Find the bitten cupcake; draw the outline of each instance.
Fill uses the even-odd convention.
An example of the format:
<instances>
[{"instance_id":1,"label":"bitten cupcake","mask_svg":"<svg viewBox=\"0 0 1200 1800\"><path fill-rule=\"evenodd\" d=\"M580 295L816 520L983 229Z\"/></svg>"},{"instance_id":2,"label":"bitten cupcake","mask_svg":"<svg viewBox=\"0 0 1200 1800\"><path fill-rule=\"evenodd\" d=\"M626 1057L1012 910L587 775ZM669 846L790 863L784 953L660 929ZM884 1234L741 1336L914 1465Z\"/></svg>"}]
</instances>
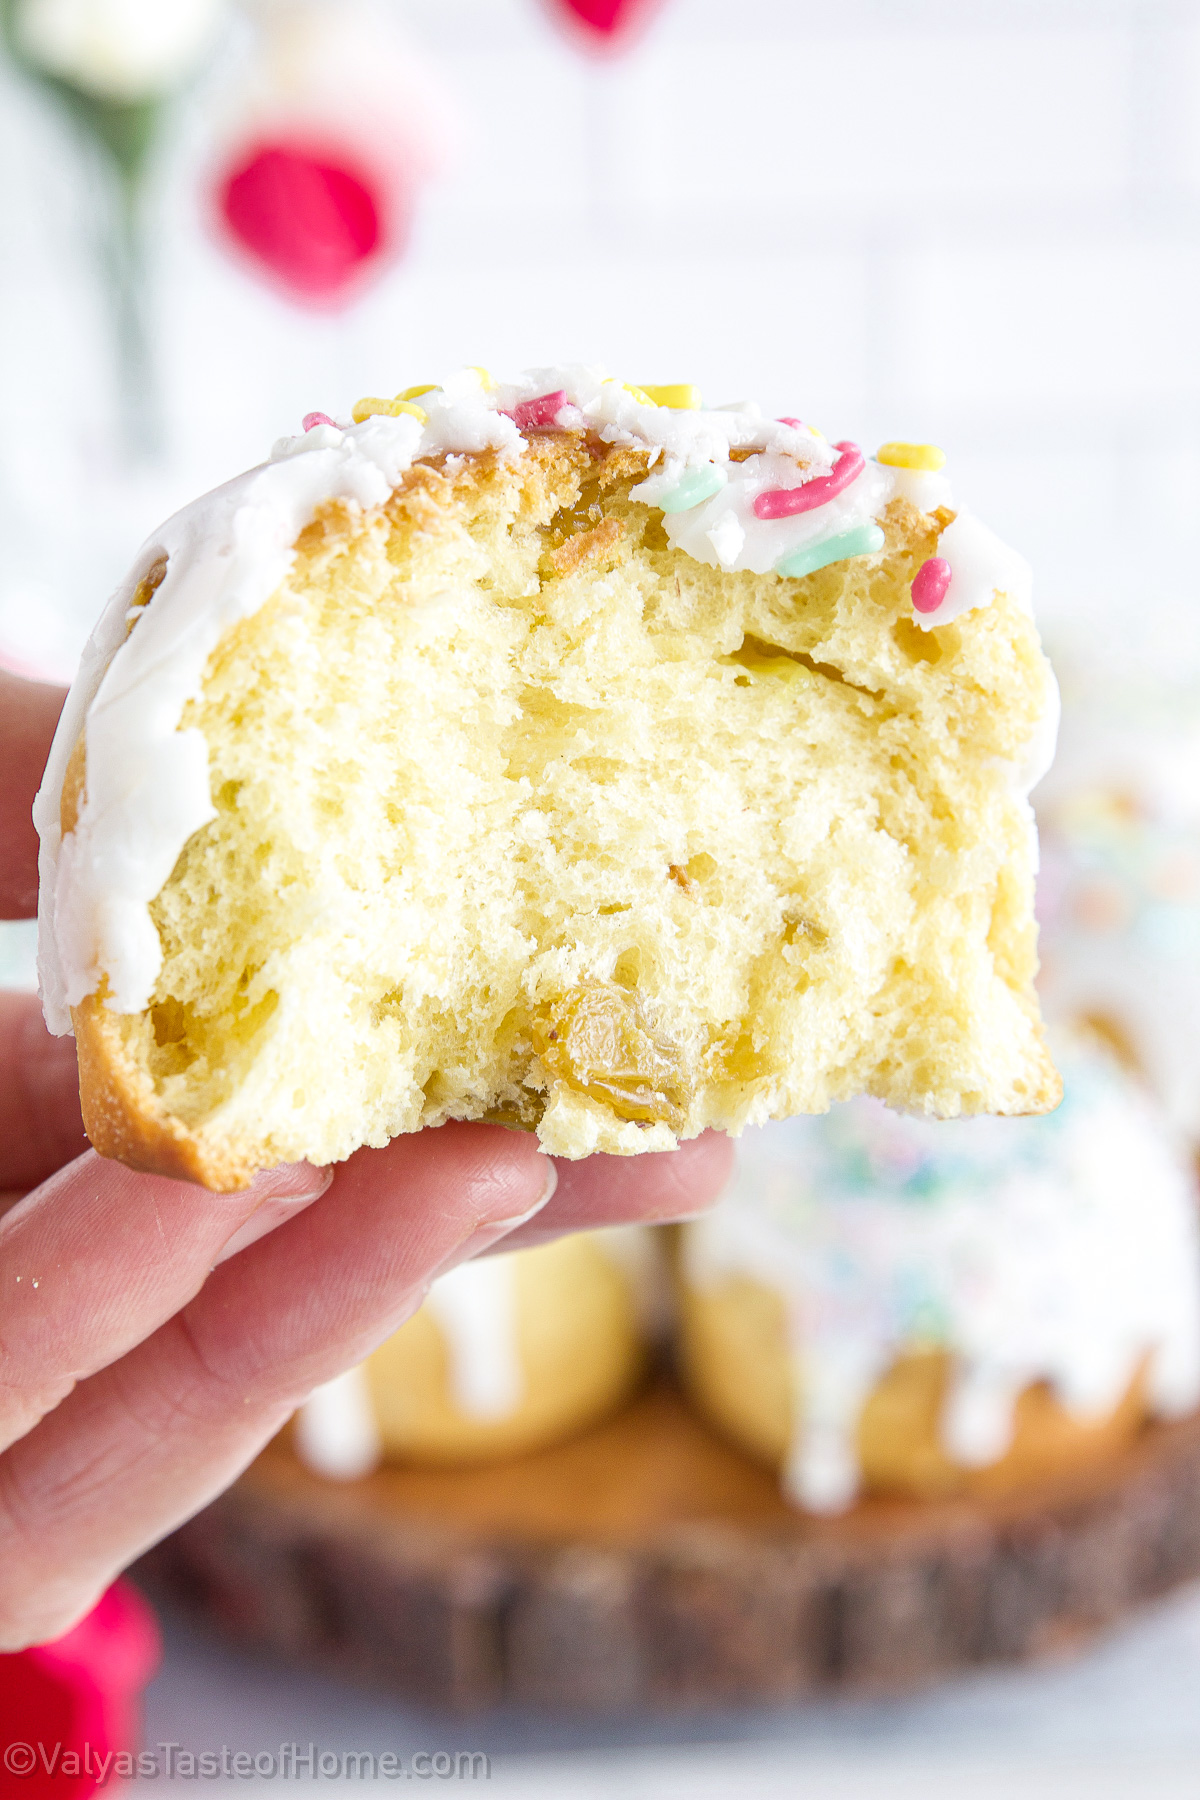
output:
<instances>
[{"instance_id":1,"label":"bitten cupcake","mask_svg":"<svg viewBox=\"0 0 1200 1800\"><path fill-rule=\"evenodd\" d=\"M688 1392L710 1420L752 1453L781 1467L784 1490L802 1508L836 1513L864 1493L924 1497L993 1492L1103 1459L1130 1440L1148 1417L1182 1415L1200 1402L1200 1243L1190 1165L1144 1095L1105 1054L1078 1045L1062 1058L1066 1095L1058 1111L1041 1119L932 1122L896 1115L874 1100L858 1099L820 1117L770 1125L743 1135L734 1187L712 1215L686 1227L682 1260L682 1364Z\"/></svg>"},{"instance_id":2,"label":"bitten cupcake","mask_svg":"<svg viewBox=\"0 0 1200 1800\"><path fill-rule=\"evenodd\" d=\"M954 498L934 446L887 444L875 455L749 404L709 408L691 386L643 389L576 365L498 382L479 368L358 406L340 423L315 414L263 464L185 509L148 539L94 634L63 716L35 814L43 838L40 974L50 1027L77 1034L84 1120L95 1147L136 1167L229 1189L284 1160L326 1163L448 1118L524 1124L552 1155L659 1152L710 1127L730 1131L867 1092L935 1116L1045 1111L1060 1095L1033 992L1035 835L1027 794L1053 746L1056 689L1031 616L1029 568Z\"/></svg>"}]
</instances>

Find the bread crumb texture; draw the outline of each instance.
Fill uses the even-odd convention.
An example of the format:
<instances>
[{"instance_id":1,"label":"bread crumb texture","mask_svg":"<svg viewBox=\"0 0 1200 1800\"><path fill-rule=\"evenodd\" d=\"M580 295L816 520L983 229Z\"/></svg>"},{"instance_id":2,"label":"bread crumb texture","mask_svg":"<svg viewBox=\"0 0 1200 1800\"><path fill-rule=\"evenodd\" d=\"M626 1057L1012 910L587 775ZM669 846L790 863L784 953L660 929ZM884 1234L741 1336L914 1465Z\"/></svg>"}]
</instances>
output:
<instances>
[{"instance_id":1,"label":"bread crumb texture","mask_svg":"<svg viewBox=\"0 0 1200 1800\"><path fill-rule=\"evenodd\" d=\"M486 455L415 465L386 505L366 514L333 504L301 536L290 577L266 605L223 638L181 723L206 736L216 818L191 838L152 909L165 956L154 1001L144 1014L119 1016L94 999L76 1012L96 1121L118 1119L158 1147L137 1154L223 1188L284 1159L326 1163L445 1119L488 1119L536 1129L546 1150L565 1157L661 1150L710 1126L730 1131L867 1091L897 1106L937 1115L1046 1111L1060 1096L1036 1013L1032 815L1013 778L1046 704L1049 675L1031 618L1006 597L929 633L913 623L908 586L950 518L891 503L884 550L795 580L708 568L669 547L657 512L629 499L647 455L548 435L513 462Z\"/></svg>"}]
</instances>

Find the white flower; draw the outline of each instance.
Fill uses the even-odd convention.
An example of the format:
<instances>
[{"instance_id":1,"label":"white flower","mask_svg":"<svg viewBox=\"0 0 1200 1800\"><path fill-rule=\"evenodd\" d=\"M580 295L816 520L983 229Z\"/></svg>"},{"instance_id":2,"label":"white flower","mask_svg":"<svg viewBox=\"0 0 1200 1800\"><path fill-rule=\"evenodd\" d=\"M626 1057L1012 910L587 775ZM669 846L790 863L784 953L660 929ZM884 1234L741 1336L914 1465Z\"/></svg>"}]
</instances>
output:
<instances>
[{"instance_id":1,"label":"white flower","mask_svg":"<svg viewBox=\"0 0 1200 1800\"><path fill-rule=\"evenodd\" d=\"M227 8L227 0L18 0L14 22L16 39L24 55L39 68L98 98L120 102L154 100L180 84L203 57Z\"/></svg>"}]
</instances>

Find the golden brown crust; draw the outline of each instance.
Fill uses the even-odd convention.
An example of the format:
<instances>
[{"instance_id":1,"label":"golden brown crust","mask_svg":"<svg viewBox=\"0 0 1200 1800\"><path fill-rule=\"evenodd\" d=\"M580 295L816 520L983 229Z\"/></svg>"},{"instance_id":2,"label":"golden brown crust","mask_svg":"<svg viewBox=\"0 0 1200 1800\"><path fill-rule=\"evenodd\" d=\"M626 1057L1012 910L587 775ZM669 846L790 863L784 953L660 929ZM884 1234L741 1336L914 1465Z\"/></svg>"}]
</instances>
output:
<instances>
[{"instance_id":1,"label":"golden brown crust","mask_svg":"<svg viewBox=\"0 0 1200 1800\"><path fill-rule=\"evenodd\" d=\"M242 1189L251 1184L258 1166L249 1158L230 1150L214 1152L202 1139L162 1106L147 1075L138 1067L123 1041L118 1015L106 1008L100 995L90 996L71 1010L78 1052L81 1103L87 1136L98 1153L142 1172L195 1182L217 1193Z\"/></svg>"},{"instance_id":2,"label":"golden brown crust","mask_svg":"<svg viewBox=\"0 0 1200 1800\"><path fill-rule=\"evenodd\" d=\"M600 561L610 554L625 536L625 526L621 520L608 518L592 529L569 536L562 545L548 554L547 561L554 573L560 576L576 572L586 564Z\"/></svg>"},{"instance_id":3,"label":"golden brown crust","mask_svg":"<svg viewBox=\"0 0 1200 1800\"><path fill-rule=\"evenodd\" d=\"M247 1187L256 1173L252 1160L227 1153L213 1154L203 1140L163 1108L148 1077L137 1065L123 1041L118 1016L104 1006L102 995L94 994L71 1009L77 1048L81 1105L87 1137L100 1155L117 1160L136 1170L191 1181L215 1191L230 1191ZM60 821L64 836L74 829L81 807L86 781L86 742L82 731L69 758L60 805Z\"/></svg>"}]
</instances>

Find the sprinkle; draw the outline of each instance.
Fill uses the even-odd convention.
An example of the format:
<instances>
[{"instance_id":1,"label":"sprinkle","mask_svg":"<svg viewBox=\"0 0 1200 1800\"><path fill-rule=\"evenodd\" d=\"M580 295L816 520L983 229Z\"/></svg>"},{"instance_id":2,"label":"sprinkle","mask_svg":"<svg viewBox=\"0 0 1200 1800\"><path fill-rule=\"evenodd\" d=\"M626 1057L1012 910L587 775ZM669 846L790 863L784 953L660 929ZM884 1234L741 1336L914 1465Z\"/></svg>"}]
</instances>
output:
<instances>
[{"instance_id":1,"label":"sprinkle","mask_svg":"<svg viewBox=\"0 0 1200 1800\"><path fill-rule=\"evenodd\" d=\"M813 510L836 497L861 473L865 465L862 453L857 445L846 440L834 446L840 453L830 474L815 478L797 487L766 490L755 499L753 509L756 518L767 520L783 518Z\"/></svg>"},{"instance_id":2,"label":"sprinkle","mask_svg":"<svg viewBox=\"0 0 1200 1800\"><path fill-rule=\"evenodd\" d=\"M884 532L873 522L855 527L813 545L807 546L781 558L775 565L775 572L783 576L798 577L809 574L832 563L854 557L874 554L884 547Z\"/></svg>"},{"instance_id":3,"label":"sprinkle","mask_svg":"<svg viewBox=\"0 0 1200 1800\"><path fill-rule=\"evenodd\" d=\"M640 404L649 405L657 404L651 398L649 393L642 388L630 383L621 383L622 389L632 395Z\"/></svg>"},{"instance_id":4,"label":"sprinkle","mask_svg":"<svg viewBox=\"0 0 1200 1800\"><path fill-rule=\"evenodd\" d=\"M677 485L659 498L657 505L663 513L675 513L689 509L709 499L725 486L728 478L725 470L714 464L708 464L703 466L687 469Z\"/></svg>"},{"instance_id":5,"label":"sprinkle","mask_svg":"<svg viewBox=\"0 0 1200 1800\"><path fill-rule=\"evenodd\" d=\"M425 394L438 391L435 384L420 384L408 388L395 396L396 402L411 402Z\"/></svg>"},{"instance_id":6,"label":"sprinkle","mask_svg":"<svg viewBox=\"0 0 1200 1800\"><path fill-rule=\"evenodd\" d=\"M952 568L948 561L940 557L934 557L925 561L917 572L911 584L912 603L915 611L922 614L932 613L940 607L952 580Z\"/></svg>"},{"instance_id":7,"label":"sprinkle","mask_svg":"<svg viewBox=\"0 0 1200 1800\"><path fill-rule=\"evenodd\" d=\"M326 425L336 428L336 422L328 415L322 412L310 412L303 417L302 424L302 430L306 433L317 426Z\"/></svg>"},{"instance_id":8,"label":"sprinkle","mask_svg":"<svg viewBox=\"0 0 1200 1800\"><path fill-rule=\"evenodd\" d=\"M481 387L486 390L494 389L496 385L494 378L486 367L479 365L468 365L471 371L478 375Z\"/></svg>"},{"instance_id":9,"label":"sprinkle","mask_svg":"<svg viewBox=\"0 0 1200 1800\"><path fill-rule=\"evenodd\" d=\"M935 445L900 442L889 442L881 446L875 459L881 464L912 470L936 472L944 467L946 459L944 452Z\"/></svg>"},{"instance_id":10,"label":"sprinkle","mask_svg":"<svg viewBox=\"0 0 1200 1800\"><path fill-rule=\"evenodd\" d=\"M415 417L422 424L426 421L428 416L426 412L406 399L398 397L389 401L376 397L368 397L358 400L352 411L352 418L357 424L373 416L395 416L406 415ZM419 391L431 391L427 389Z\"/></svg>"},{"instance_id":11,"label":"sprinkle","mask_svg":"<svg viewBox=\"0 0 1200 1800\"><path fill-rule=\"evenodd\" d=\"M556 425L558 413L570 403L565 390L559 389L517 405L510 414L519 430L552 428Z\"/></svg>"},{"instance_id":12,"label":"sprinkle","mask_svg":"<svg viewBox=\"0 0 1200 1800\"><path fill-rule=\"evenodd\" d=\"M672 410L700 410L702 404L700 390L693 384L647 385L636 390L648 403Z\"/></svg>"}]
</instances>

